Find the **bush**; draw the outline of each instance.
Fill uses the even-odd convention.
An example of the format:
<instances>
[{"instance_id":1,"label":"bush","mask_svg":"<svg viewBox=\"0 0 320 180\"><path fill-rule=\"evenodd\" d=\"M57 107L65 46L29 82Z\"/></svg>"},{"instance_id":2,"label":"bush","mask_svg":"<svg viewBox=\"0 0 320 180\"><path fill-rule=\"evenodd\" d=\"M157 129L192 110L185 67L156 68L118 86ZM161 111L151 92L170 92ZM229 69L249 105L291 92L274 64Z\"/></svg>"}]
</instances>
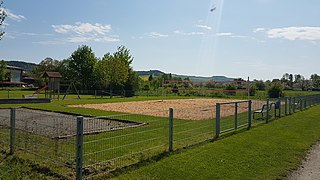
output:
<instances>
[{"instance_id":1,"label":"bush","mask_svg":"<svg viewBox=\"0 0 320 180\"><path fill-rule=\"evenodd\" d=\"M250 97L251 96L255 96L256 92L256 87L257 86L253 85L251 87L250 85L249 92Z\"/></svg>"},{"instance_id":2,"label":"bush","mask_svg":"<svg viewBox=\"0 0 320 180\"><path fill-rule=\"evenodd\" d=\"M235 96L236 94L236 92L232 90L236 90L236 89L235 85L231 84L227 84L225 88L225 90L231 90L231 92L225 92L226 95L231 96Z\"/></svg>"},{"instance_id":3,"label":"bush","mask_svg":"<svg viewBox=\"0 0 320 180\"><path fill-rule=\"evenodd\" d=\"M269 98L277 98L283 96L283 89L280 83L272 83L270 87L269 87L267 91Z\"/></svg>"}]
</instances>

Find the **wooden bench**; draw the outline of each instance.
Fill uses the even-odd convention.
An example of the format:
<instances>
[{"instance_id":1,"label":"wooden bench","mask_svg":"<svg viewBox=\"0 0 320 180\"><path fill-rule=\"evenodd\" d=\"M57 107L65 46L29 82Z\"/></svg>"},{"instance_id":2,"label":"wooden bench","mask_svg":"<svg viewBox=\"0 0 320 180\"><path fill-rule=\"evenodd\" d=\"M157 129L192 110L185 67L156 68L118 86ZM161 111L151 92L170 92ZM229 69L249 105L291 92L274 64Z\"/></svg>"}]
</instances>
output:
<instances>
[{"instance_id":1,"label":"wooden bench","mask_svg":"<svg viewBox=\"0 0 320 180\"><path fill-rule=\"evenodd\" d=\"M271 107L273 103L272 102L269 106L268 108L267 105L268 104L264 104L261 109L257 110L253 112L253 119L257 119L255 118L255 114L262 114L262 118L261 116L262 120L264 117L264 113L268 113L266 112L271 110Z\"/></svg>"}]
</instances>

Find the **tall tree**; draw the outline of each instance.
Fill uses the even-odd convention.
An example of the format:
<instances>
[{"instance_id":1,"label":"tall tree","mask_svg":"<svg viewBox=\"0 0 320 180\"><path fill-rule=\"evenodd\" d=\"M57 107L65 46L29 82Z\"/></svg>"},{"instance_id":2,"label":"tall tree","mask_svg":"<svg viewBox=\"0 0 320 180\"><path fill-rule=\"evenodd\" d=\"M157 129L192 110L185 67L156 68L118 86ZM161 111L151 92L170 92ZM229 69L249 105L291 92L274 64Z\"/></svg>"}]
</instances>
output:
<instances>
[{"instance_id":1,"label":"tall tree","mask_svg":"<svg viewBox=\"0 0 320 180\"><path fill-rule=\"evenodd\" d=\"M113 88L119 87L124 88L125 85L128 85L128 81L131 73L132 76L131 79L135 79L134 74L130 71L133 71L131 67L130 66L133 60L133 58L130 54L129 50L123 46L119 46L116 52L112 54L108 53L104 55L104 56L98 63L96 67L96 71L101 80L104 85L109 87L111 91L115 89Z\"/></svg>"},{"instance_id":2,"label":"tall tree","mask_svg":"<svg viewBox=\"0 0 320 180\"><path fill-rule=\"evenodd\" d=\"M291 88L292 90L293 86L293 74L289 74L289 85Z\"/></svg>"},{"instance_id":3,"label":"tall tree","mask_svg":"<svg viewBox=\"0 0 320 180\"><path fill-rule=\"evenodd\" d=\"M85 45L81 45L83 46L78 47L78 49L72 53L68 60L68 69L72 72L71 77L68 78L72 80L75 82L80 84L82 89L84 90L93 87L94 83L90 82L94 80L94 68L97 61L97 58L96 58L94 53L90 47Z\"/></svg>"},{"instance_id":4,"label":"tall tree","mask_svg":"<svg viewBox=\"0 0 320 180\"><path fill-rule=\"evenodd\" d=\"M3 60L1 60L0 63L0 81L4 81L6 78L7 71L6 70L6 62Z\"/></svg>"},{"instance_id":5,"label":"tall tree","mask_svg":"<svg viewBox=\"0 0 320 180\"><path fill-rule=\"evenodd\" d=\"M36 80L35 84L39 86L43 86L45 83L44 79L42 79L42 76L44 72L57 71L59 66L60 66L60 61L54 59L49 57L48 57L43 60L32 70L31 74Z\"/></svg>"},{"instance_id":6,"label":"tall tree","mask_svg":"<svg viewBox=\"0 0 320 180\"><path fill-rule=\"evenodd\" d=\"M265 83L261 80L255 80L254 82L254 86L255 86L257 90L265 90L266 88L266 87Z\"/></svg>"},{"instance_id":7,"label":"tall tree","mask_svg":"<svg viewBox=\"0 0 320 180\"><path fill-rule=\"evenodd\" d=\"M312 84L312 88L315 90L320 90L320 76L316 74L312 74L310 78L311 84Z\"/></svg>"},{"instance_id":8,"label":"tall tree","mask_svg":"<svg viewBox=\"0 0 320 180\"><path fill-rule=\"evenodd\" d=\"M3 1L1 0L0 3L0 41L5 33L3 30L2 31L4 21L7 16L7 14L4 7L3 6Z\"/></svg>"}]
</instances>

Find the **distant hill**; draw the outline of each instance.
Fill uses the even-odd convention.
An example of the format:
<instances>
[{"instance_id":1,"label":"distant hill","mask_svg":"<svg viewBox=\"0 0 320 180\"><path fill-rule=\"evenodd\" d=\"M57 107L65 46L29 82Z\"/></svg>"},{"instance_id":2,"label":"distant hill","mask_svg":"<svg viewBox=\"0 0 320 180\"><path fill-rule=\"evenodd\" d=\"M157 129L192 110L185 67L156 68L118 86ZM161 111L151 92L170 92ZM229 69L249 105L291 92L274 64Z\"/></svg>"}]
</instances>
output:
<instances>
[{"instance_id":1,"label":"distant hill","mask_svg":"<svg viewBox=\"0 0 320 180\"><path fill-rule=\"evenodd\" d=\"M136 71L139 76L150 76L151 75L156 76L160 76L166 73L163 72L158 70L150 70L148 71Z\"/></svg>"},{"instance_id":2,"label":"distant hill","mask_svg":"<svg viewBox=\"0 0 320 180\"><path fill-rule=\"evenodd\" d=\"M231 81L235 79L236 78L231 78L224 76L216 76L208 77L196 76L182 75L172 74L173 77L179 77L183 79L188 78L192 81L195 82L203 82L214 81L218 82L227 81ZM156 77L156 76L160 76L164 74L168 74L169 73L165 73L159 70L151 70L149 71L136 71L139 76L148 76L152 75Z\"/></svg>"},{"instance_id":3,"label":"distant hill","mask_svg":"<svg viewBox=\"0 0 320 180\"><path fill-rule=\"evenodd\" d=\"M33 68L38 64L32 63L31 63L20 61L6 61L7 65L12 66L18 67L24 70L25 71L29 71L29 72L33 70Z\"/></svg>"}]
</instances>

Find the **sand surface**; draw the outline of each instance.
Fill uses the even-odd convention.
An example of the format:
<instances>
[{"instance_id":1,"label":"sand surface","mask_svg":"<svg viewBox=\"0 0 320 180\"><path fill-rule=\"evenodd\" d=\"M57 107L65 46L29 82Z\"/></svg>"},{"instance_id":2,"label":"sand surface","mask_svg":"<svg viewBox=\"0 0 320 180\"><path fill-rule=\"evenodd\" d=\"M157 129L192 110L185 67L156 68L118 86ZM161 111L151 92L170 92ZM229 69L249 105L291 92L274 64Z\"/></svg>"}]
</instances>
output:
<instances>
[{"instance_id":1,"label":"sand surface","mask_svg":"<svg viewBox=\"0 0 320 180\"><path fill-rule=\"evenodd\" d=\"M140 114L153 116L164 117L168 117L168 109L173 107L174 111L174 117L179 119L198 120L202 120L215 118L216 113L216 103L231 102L240 100L220 99L181 99L177 100L156 100L146 101L124 102L111 103L99 104L90 104L76 105L72 105L72 107L90 108L108 111L121 112L135 114ZM221 105L221 117L226 116L233 115L235 111L234 104L227 104L225 105ZM247 111L248 102L243 103L238 103L238 113Z\"/></svg>"}]
</instances>

